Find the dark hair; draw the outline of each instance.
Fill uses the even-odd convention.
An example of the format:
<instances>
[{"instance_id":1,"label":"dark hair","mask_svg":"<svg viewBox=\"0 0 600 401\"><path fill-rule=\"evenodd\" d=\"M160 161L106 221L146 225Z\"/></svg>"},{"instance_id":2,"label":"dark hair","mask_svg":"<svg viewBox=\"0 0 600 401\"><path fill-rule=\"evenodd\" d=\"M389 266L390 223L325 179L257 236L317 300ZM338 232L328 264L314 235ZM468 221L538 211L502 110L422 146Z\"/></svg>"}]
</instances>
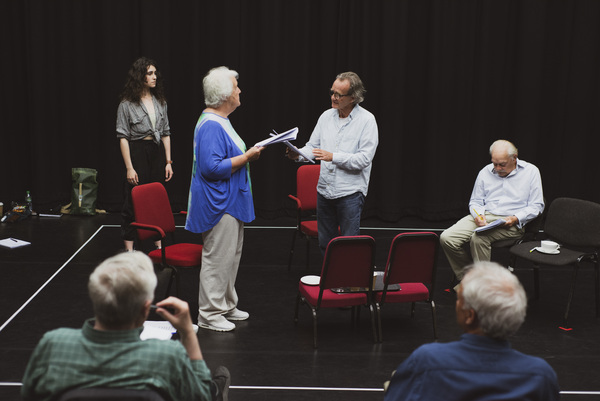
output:
<instances>
[{"instance_id":1,"label":"dark hair","mask_svg":"<svg viewBox=\"0 0 600 401\"><path fill-rule=\"evenodd\" d=\"M162 103L166 103L166 98L164 92L161 75L156 63L151 59L144 57L136 59L129 70L124 88L120 96L121 101L127 100L133 102L139 102L145 89L145 84L146 74L149 67L153 66L157 69L156 73L157 77L155 88L150 89L152 94Z\"/></svg>"}]
</instances>

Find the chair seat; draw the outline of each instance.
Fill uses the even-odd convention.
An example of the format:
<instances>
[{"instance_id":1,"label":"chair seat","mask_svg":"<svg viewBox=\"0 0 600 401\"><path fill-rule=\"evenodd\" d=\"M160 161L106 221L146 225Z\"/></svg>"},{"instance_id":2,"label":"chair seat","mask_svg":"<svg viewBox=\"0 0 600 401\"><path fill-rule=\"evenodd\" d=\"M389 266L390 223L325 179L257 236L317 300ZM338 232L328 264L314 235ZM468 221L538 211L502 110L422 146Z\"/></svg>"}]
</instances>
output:
<instances>
[{"instance_id":1,"label":"chair seat","mask_svg":"<svg viewBox=\"0 0 600 401\"><path fill-rule=\"evenodd\" d=\"M511 253L519 257L529 261L537 265L541 265L562 266L576 263L582 255L587 255L586 252L572 250L562 247L560 249L560 253L556 254L547 254L536 251L530 252L534 248L540 246L540 241L532 241L513 246L510 250Z\"/></svg>"},{"instance_id":2,"label":"chair seat","mask_svg":"<svg viewBox=\"0 0 600 401\"><path fill-rule=\"evenodd\" d=\"M323 291L323 294L320 307L327 308L362 305L367 303L367 294L363 292L351 293L336 293L328 289ZM300 282L299 287L299 292L306 300L311 305L316 306L319 297L320 287L316 286L306 285Z\"/></svg>"},{"instance_id":3,"label":"chair seat","mask_svg":"<svg viewBox=\"0 0 600 401\"><path fill-rule=\"evenodd\" d=\"M187 243L180 243L165 247L166 261L168 265L179 267L193 267L201 265L203 245ZM153 262L158 264L162 263L162 252L159 248L150 252L149 256Z\"/></svg>"},{"instance_id":4,"label":"chair seat","mask_svg":"<svg viewBox=\"0 0 600 401\"><path fill-rule=\"evenodd\" d=\"M308 220L310 221L305 221L301 222L300 227L301 231L307 235L313 237L317 237L318 235L318 225L316 220Z\"/></svg>"},{"instance_id":5,"label":"chair seat","mask_svg":"<svg viewBox=\"0 0 600 401\"><path fill-rule=\"evenodd\" d=\"M385 302L412 302L425 301L429 299L429 290L424 284L420 283L400 283L401 290L397 291L388 291L386 295ZM382 291L374 292L374 297L376 302L381 302Z\"/></svg>"}]
</instances>

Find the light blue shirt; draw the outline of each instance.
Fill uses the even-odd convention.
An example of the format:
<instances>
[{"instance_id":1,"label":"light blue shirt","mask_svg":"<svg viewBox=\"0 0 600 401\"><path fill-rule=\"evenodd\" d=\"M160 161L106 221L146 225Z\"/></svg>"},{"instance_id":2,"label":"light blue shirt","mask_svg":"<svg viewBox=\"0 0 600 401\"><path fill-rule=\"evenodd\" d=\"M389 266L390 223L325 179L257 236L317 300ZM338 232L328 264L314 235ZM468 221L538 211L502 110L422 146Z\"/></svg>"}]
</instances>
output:
<instances>
[{"instance_id":1,"label":"light blue shirt","mask_svg":"<svg viewBox=\"0 0 600 401\"><path fill-rule=\"evenodd\" d=\"M472 216L476 218L478 214L482 215L486 212L501 216L515 216L519 219L518 227L521 228L544 211L544 202L541 176L538 168L534 165L523 160L517 159L517 166L508 176L502 177L497 174L491 163L482 169L479 173L472 192L469 204L469 209Z\"/></svg>"},{"instance_id":2,"label":"light blue shirt","mask_svg":"<svg viewBox=\"0 0 600 401\"><path fill-rule=\"evenodd\" d=\"M372 164L378 143L378 127L374 115L357 104L346 119L341 119L337 109L328 109L320 116L309 141L301 150L313 158L312 149L321 149L333 153L333 158L331 162L321 161L320 175L317 187L318 193L328 199L336 199L359 192L366 196L368 189Z\"/></svg>"}]
</instances>

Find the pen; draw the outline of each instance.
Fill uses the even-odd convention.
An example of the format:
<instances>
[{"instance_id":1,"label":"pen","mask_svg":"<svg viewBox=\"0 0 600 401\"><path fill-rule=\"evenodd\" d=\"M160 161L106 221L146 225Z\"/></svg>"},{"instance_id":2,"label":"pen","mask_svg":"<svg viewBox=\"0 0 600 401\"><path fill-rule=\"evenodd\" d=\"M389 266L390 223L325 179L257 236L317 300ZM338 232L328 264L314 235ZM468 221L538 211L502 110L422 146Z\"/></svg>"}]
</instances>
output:
<instances>
[{"instance_id":1,"label":"pen","mask_svg":"<svg viewBox=\"0 0 600 401\"><path fill-rule=\"evenodd\" d=\"M168 311L169 313L174 314L175 314L174 309L173 309L170 307L161 307L162 308ZM151 310L155 311L160 307L158 306L154 304L151 304L150 307Z\"/></svg>"},{"instance_id":2,"label":"pen","mask_svg":"<svg viewBox=\"0 0 600 401\"><path fill-rule=\"evenodd\" d=\"M482 218L482 217L473 207L473 210L477 215L481 220Z\"/></svg>"},{"instance_id":3,"label":"pen","mask_svg":"<svg viewBox=\"0 0 600 401\"><path fill-rule=\"evenodd\" d=\"M19 241L13 238L11 238L9 239L15 242L17 242Z\"/></svg>"}]
</instances>

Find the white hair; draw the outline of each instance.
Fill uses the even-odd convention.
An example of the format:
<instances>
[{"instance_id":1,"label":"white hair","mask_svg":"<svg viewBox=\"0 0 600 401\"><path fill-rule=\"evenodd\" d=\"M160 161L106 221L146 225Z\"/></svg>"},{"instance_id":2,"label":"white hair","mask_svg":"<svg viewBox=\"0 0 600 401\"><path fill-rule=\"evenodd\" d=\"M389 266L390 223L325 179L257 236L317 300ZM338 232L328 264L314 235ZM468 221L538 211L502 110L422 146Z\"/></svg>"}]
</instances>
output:
<instances>
[{"instance_id":1,"label":"white hair","mask_svg":"<svg viewBox=\"0 0 600 401\"><path fill-rule=\"evenodd\" d=\"M233 84L231 78L238 78L239 74L235 71L223 66L211 69L203 79L203 88L206 106L208 107L217 108L223 104L231 95L233 91Z\"/></svg>"},{"instance_id":2,"label":"white hair","mask_svg":"<svg viewBox=\"0 0 600 401\"><path fill-rule=\"evenodd\" d=\"M107 327L118 327L136 322L145 303L153 300L157 281L152 262L149 257L140 252L125 252L107 259L98 266L90 276L88 284L89 295L92 301L96 318Z\"/></svg>"},{"instance_id":3,"label":"white hair","mask_svg":"<svg viewBox=\"0 0 600 401\"><path fill-rule=\"evenodd\" d=\"M491 155L495 147L498 146L505 149L508 155L511 159L515 159L518 155L518 150L512 142L505 140L500 139L502 140L497 140L493 142L489 149L489 151L490 155Z\"/></svg>"},{"instance_id":4,"label":"white hair","mask_svg":"<svg viewBox=\"0 0 600 401\"><path fill-rule=\"evenodd\" d=\"M473 309L477 316L481 328L484 334L490 337L498 339L505 339L516 332L525 320L527 304L526 294L518 278L505 268L494 262L475 262L468 270L461 282L462 294L464 301L463 309Z\"/></svg>"}]
</instances>

